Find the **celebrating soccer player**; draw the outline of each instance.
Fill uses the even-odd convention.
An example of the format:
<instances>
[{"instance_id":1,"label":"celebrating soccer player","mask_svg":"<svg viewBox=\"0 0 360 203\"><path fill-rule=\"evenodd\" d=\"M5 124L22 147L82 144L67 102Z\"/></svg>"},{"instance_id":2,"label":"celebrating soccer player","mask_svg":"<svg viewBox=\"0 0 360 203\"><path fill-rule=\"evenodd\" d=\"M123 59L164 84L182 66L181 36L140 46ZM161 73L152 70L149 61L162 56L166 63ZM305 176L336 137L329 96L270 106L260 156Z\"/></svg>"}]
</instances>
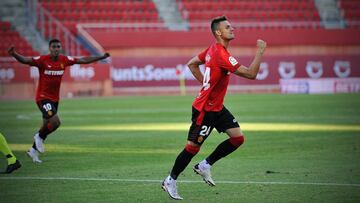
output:
<instances>
[{"instance_id":1,"label":"celebrating soccer player","mask_svg":"<svg viewBox=\"0 0 360 203\"><path fill-rule=\"evenodd\" d=\"M211 186L216 186L211 176L210 170L212 165L220 159L235 151L244 141L244 136L236 119L223 104L225 94L229 83L230 72L242 77L250 79L255 79L259 71L261 59L266 47L266 43L262 40L257 40L257 49L255 57L249 67L240 64L227 50L230 41L234 39L234 29L224 15L211 20L211 29L216 41L205 50L198 55L192 58L187 64L195 78L203 85L198 96L192 104L192 124L188 132L187 143L185 147L176 158L174 165L168 177L166 177L162 184L162 188L169 194L171 198L179 200L183 198L177 193L176 181L180 173L185 169L192 159L199 151L202 144L206 139L214 128L219 132L224 132L230 137L218 145L216 149L205 159L193 167L193 170L202 177L205 182ZM203 75L200 71L199 66L205 63L205 71Z\"/></svg>"},{"instance_id":2,"label":"celebrating soccer player","mask_svg":"<svg viewBox=\"0 0 360 203\"><path fill-rule=\"evenodd\" d=\"M33 145L27 153L35 163L39 163L43 162L39 158L39 154L36 152L44 153L45 149L44 146L44 142L48 135L56 130L60 125L60 120L57 113L59 98L59 93L62 77L66 67L76 64L86 64L98 61L106 58L110 56L108 52L101 56L95 56L76 58L60 54L62 50L61 42L57 39L52 39L49 43L49 50L50 54L33 57L24 57L15 51L14 47L9 47L8 53L21 63L37 67L39 71L39 82L36 95L36 103L42 114L43 120L42 126L35 135Z\"/></svg>"}]
</instances>

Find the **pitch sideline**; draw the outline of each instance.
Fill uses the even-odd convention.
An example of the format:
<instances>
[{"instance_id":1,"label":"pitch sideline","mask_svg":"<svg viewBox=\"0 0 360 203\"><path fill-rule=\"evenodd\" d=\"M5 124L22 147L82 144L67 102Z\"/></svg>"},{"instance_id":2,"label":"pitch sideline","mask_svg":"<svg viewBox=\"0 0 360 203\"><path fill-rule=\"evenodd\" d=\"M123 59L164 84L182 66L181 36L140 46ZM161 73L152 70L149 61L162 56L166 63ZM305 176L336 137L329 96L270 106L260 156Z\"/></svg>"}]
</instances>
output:
<instances>
[{"instance_id":1,"label":"pitch sideline","mask_svg":"<svg viewBox=\"0 0 360 203\"><path fill-rule=\"evenodd\" d=\"M140 179L130 179L96 178L90 178L68 177L0 177L0 180L61 180L84 181L106 181L127 182L131 182L154 183L160 183L163 181L162 180ZM277 182L273 182L251 181L216 181L217 184L243 184L266 185L305 185L328 186L339 186L356 187L360 187L360 184L354 183L327 183L305 182L283 182L281 181ZM180 180L179 183L203 183L203 181Z\"/></svg>"}]
</instances>

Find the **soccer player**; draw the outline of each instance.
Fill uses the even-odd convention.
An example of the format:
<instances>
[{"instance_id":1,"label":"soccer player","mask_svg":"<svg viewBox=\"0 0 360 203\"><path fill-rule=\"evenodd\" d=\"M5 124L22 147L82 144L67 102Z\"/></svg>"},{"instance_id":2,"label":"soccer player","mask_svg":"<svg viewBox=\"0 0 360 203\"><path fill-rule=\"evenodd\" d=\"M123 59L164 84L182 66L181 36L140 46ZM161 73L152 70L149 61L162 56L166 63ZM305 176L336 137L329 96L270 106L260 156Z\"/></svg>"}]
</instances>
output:
<instances>
[{"instance_id":1,"label":"soccer player","mask_svg":"<svg viewBox=\"0 0 360 203\"><path fill-rule=\"evenodd\" d=\"M205 182L211 186L216 186L211 176L210 169L217 161L235 151L244 141L244 136L237 121L234 117L223 104L225 94L229 83L230 73L233 73L238 76L250 79L255 79L259 70L261 59L266 47L266 43L262 40L257 40L257 50L254 58L249 67L240 64L227 50L230 41L234 39L234 29L224 15L211 20L211 31L217 41L211 45L205 50L198 55L192 58L187 64L195 78L203 85L199 93L192 105L192 123L188 132L187 143L185 147L177 157L170 173L162 183L162 187L173 199L180 200L183 198L177 192L176 181L180 173L185 169L192 159L199 151L201 146L214 128L219 132L224 132L230 137L217 146L217 147L208 157L197 164L193 168L194 172L201 176ZM203 75L199 69L200 64L205 64L205 71Z\"/></svg>"},{"instance_id":2,"label":"soccer player","mask_svg":"<svg viewBox=\"0 0 360 203\"><path fill-rule=\"evenodd\" d=\"M0 150L4 155L7 159L8 166L7 167L5 171L1 173L7 173L7 174L11 173L16 170L20 168L21 166L21 164L19 160L17 160L17 159L10 149L6 140L4 136L0 132Z\"/></svg>"},{"instance_id":3,"label":"soccer player","mask_svg":"<svg viewBox=\"0 0 360 203\"><path fill-rule=\"evenodd\" d=\"M57 114L59 99L59 92L62 78L65 68L74 64L87 64L104 59L110 56L108 52L100 56L95 56L76 58L60 54L62 50L61 42L57 39L52 39L49 43L49 54L35 57L25 57L16 52L13 47L9 47L8 53L21 63L24 64L37 67L39 71L39 82L36 95L36 103L42 114L43 119L43 123L41 127L34 137L34 141L32 146L27 153L34 163L39 163L43 162L39 158L39 154L36 152L44 153L45 149L44 146L44 142L48 135L56 130L60 125L60 120Z\"/></svg>"}]
</instances>

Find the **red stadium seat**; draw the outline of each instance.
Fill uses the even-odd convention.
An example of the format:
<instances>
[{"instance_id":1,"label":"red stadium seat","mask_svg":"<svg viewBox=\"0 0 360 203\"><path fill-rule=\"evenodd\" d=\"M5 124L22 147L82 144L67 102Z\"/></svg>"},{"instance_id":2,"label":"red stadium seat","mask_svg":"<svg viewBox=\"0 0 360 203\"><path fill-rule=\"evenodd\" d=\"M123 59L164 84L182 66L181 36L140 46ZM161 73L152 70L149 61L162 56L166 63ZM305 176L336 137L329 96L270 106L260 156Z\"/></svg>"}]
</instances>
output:
<instances>
[{"instance_id":1,"label":"red stadium seat","mask_svg":"<svg viewBox=\"0 0 360 203\"><path fill-rule=\"evenodd\" d=\"M252 26L257 24L251 24L251 22L259 22L258 25L263 27L266 22L271 22L278 21L280 26L282 22L290 22L295 26L297 21L304 28L312 28L313 26L312 20L320 23L320 19L313 0L300 0L296 1L286 0L274 0L270 1L260 0L247 1L243 0L234 1L228 0L219 1L213 0L203 0L199 1L191 0L177 0L182 3L183 9L188 13L190 24L190 26L195 25L190 22L200 22L207 23L212 18L220 14L225 14L234 22L247 22ZM287 27L288 23L283 25ZM306 22L310 22L307 25Z\"/></svg>"}]
</instances>

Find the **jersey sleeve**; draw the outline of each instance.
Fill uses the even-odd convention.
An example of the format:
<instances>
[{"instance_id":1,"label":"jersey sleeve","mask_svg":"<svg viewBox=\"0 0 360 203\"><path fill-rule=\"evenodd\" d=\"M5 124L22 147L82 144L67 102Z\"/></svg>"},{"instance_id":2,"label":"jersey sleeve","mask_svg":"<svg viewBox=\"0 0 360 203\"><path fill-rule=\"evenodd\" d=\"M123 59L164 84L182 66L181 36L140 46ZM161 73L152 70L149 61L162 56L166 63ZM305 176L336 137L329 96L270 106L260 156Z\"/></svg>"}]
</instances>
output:
<instances>
[{"instance_id":1,"label":"jersey sleeve","mask_svg":"<svg viewBox=\"0 0 360 203\"><path fill-rule=\"evenodd\" d=\"M65 60L65 62L66 66L70 66L76 64L78 59L70 56L66 56L64 60Z\"/></svg>"},{"instance_id":2,"label":"jersey sleeve","mask_svg":"<svg viewBox=\"0 0 360 203\"><path fill-rule=\"evenodd\" d=\"M198 57L200 60L201 61L204 63L205 63L206 54L207 54L209 48L206 49L202 52L199 54L198 53Z\"/></svg>"},{"instance_id":3,"label":"jersey sleeve","mask_svg":"<svg viewBox=\"0 0 360 203\"><path fill-rule=\"evenodd\" d=\"M37 57L32 57L32 60L36 67L40 68L41 66L42 61L42 57L40 56L35 56Z\"/></svg>"},{"instance_id":4,"label":"jersey sleeve","mask_svg":"<svg viewBox=\"0 0 360 203\"><path fill-rule=\"evenodd\" d=\"M232 56L229 54L225 52L224 52L220 54L222 56L217 59L219 60L218 62L220 67L227 70L228 71L232 73L236 71L237 68L241 66L239 62Z\"/></svg>"}]
</instances>

